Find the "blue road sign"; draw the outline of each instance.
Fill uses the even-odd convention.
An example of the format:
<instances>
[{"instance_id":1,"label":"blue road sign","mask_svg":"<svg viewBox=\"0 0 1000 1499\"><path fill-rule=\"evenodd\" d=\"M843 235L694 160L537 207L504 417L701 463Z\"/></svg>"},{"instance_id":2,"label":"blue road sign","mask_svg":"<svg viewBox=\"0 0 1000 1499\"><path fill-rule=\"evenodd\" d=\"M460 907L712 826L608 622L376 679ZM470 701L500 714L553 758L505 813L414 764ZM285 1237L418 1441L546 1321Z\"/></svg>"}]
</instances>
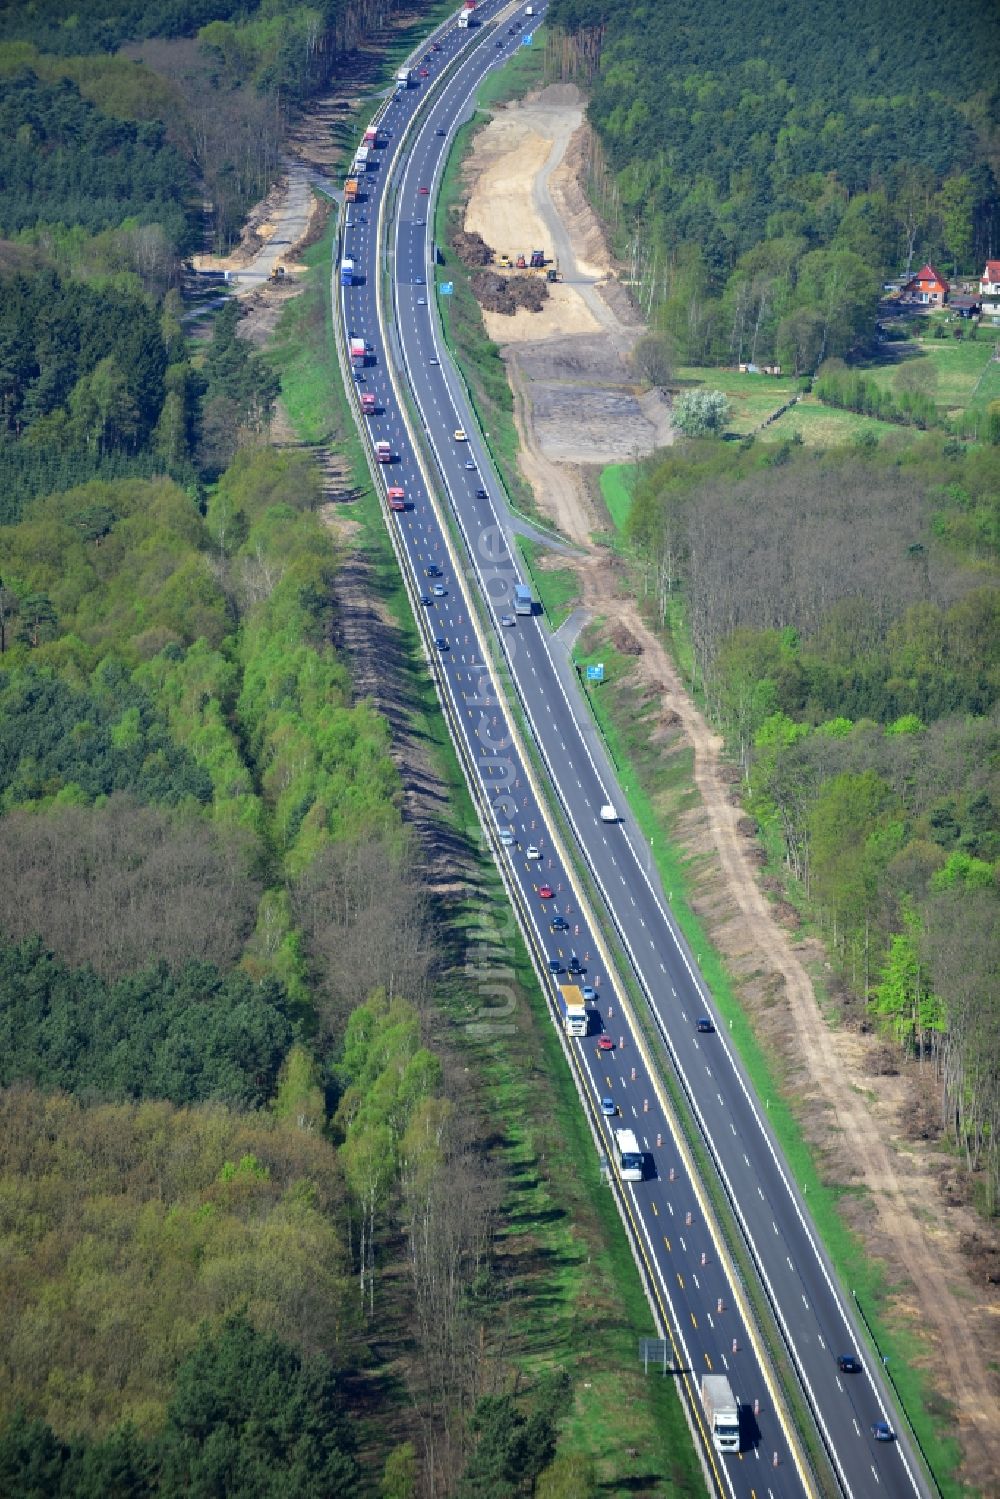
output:
<instances>
[{"instance_id":1,"label":"blue road sign","mask_svg":"<svg viewBox=\"0 0 1000 1499\"><path fill-rule=\"evenodd\" d=\"M595 682L603 682L604 678L604 663L588 665L586 669L587 680Z\"/></svg>"},{"instance_id":2,"label":"blue road sign","mask_svg":"<svg viewBox=\"0 0 1000 1499\"><path fill-rule=\"evenodd\" d=\"M450 282L440 283L439 290L440 295L445 296L453 294L453 283Z\"/></svg>"},{"instance_id":3,"label":"blue road sign","mask_svg":"<svg viewBox=\"0 0 1000 1499\"><path fill-rule=\"evenodd\" d=\"M527 33L521 38L521 46L530 46L532 43L533 33Z\"/></svg>"}]
</instances>

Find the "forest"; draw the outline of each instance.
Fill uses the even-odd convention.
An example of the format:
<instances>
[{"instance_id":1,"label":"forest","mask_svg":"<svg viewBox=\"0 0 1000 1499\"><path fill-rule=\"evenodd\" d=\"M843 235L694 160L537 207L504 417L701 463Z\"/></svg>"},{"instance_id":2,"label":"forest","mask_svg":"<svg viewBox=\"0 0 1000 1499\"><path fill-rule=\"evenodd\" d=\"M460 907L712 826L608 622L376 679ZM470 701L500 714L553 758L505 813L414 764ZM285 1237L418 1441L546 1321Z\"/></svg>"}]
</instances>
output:
<instances>
[{"instance_id":1,"label":"forest","mask_svg":"<svg viewBox=\"0 0 1000 1499\"><path fill-rule=\"evenodd\" d=\"M434 1033L431 1004L451 960L408 827L387 722L355 691L348 664L334 647L339 547L323 518L319 471L309 451L268 444L280 379L242 334L240 306L226 302L197 337L185 317L183 258L208 237L223 249L271 177L290 118L385 14L362 5L39 4L0 8L0 865L0 1221L5 1338L0 1357L0 1491L29 1497L217 1493L326 1499L340 1493L518 1495L559 1464L555 1421L567 1384L524 1377L506 1351L504 1300L517 1273L494 1253L503 1187L493 1153L499 1122L482 1117L461 1069ZM571 1464L575 1494L592 1493L590 1473Z\"/></svg>"},{"instance_id":2,"label":"forest","mask_svg":"<svg viewBox=\"0 0 1000 1499\"><path fill-rule=\"evenodd\" d=\"M1000 619L997 448L942 443L871 451L816 451L792 444L728 445L702 440L647 462L628 522L659 618L672 621L694 690L701 691L743 772L747 806L784 869L792 898L819 923L835 960L841 1006L865 1014L902 1050L926 1063L941 1083L940 1126L954 1136L991 1212L1000 1198L1000 952L1000 833L996 777L1000 756Z\"/></svg>"},{"instance_id":3,"label":"forest","mask_svg":"<svg viewBox=\"0 0 1000 1499\"><path fill-rule=\"evenodd\" d=\"M754 360L812 372L824 357L850 355L871 341L880 284L931 260L948 276L978 274L1000 238L1000 141L996 128L1000 46L991 5L982 0L970 7L898 0L878 6L778 6L768 0L732 7L723 3L632 6L613 0L552 0L549 68L580 80L592 92L588 115L597 134L590 190L613 230L658 328L669 334L677 361L696 365Z\"/></svg>"}]
</instances>

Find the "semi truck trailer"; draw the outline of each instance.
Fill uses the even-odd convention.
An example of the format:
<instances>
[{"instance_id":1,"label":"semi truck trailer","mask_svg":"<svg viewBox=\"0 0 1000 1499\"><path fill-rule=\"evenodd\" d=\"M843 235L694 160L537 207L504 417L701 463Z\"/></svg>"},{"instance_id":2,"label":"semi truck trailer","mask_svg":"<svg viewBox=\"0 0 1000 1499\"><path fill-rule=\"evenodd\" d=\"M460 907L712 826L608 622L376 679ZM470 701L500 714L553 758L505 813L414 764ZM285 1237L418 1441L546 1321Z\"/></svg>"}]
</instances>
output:
<instances>
[{"instance_id":1,"label":"semi truck trailer","mask_svg":"<svg viewBox=\"0 0 1000 1499\"><path fill-rule=\"evenodd\" d=\"M703 1406L712 1436L713 1444L720 1453L739 1452L740 1446L739 1407L726 1375L703 1375L701 1386L701 1395Z\"/></svg>"},{"instance_id":2,"label":"semi truck trailer","mask_svg":"<svg viewBox=\"0 0 1000 1499\"><path fill-rule=\"evenodd\" d=\"M572 985L559 986L557 1003L564 1031L569 1036L584 1037L588 1034L589 1018L582 992L578 986Z\"/></svg>"}]
</instances>

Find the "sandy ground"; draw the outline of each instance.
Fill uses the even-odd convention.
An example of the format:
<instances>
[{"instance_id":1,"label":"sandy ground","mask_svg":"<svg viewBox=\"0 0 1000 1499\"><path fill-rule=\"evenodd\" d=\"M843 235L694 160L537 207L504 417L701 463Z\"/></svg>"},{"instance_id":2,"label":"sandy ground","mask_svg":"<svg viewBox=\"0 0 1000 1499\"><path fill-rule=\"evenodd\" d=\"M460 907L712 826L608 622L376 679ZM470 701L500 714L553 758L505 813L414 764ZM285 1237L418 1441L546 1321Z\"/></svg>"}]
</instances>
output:
<instances>
[{"instance_id":1,"label":"sandy ground","mask_svg":"<svg viewBox=\"0 0 1000 1499\"><path fill-rule=\"evenodd\" d=\"M893 1310L923 1334L927 1351L922 1361L939 1395L952 1407L965 1458L962 1476L986 1493L1000 1493L1000 1411L996 1359L1000 1338L1000 1295L962 1252L961 1243L985 1227L950 1189L960 1174L934 1146L909 1138L905 1119L934 1083L923 1075L872 1076L871 1055L878 1042L826 1024L808 971L825 963L821 946L796 940L777 917L748 856L754 847L737 826L742 814L724 763L721 743L689 698L664 647L639 610L633 583L592 542L593 533L608 527L592 483L596 465L635 458L670 440L669 409L657 393L642 393L632 379L627 356L642 328L623 288L615 282L601 227L587 205L578 179L587 144L580 98L573 86L560 86L501 109L477 139L466 173L469 196L465 227L478 230L494 249L512 254L540 246L557 258L564 278L543 314L490 315L487 328L507 363L522 451L520 461L541 512L590 553L579 569L582 600L594 617L626 625L641 647L634 670L662 705L664 753L674 741L692 746L699 806L681 819L681 839L692 856L695 907L725 958L766 1046L780 1058L802 1122L831 1181L868 1189L844 1210L870 1252L888 1264ZM511 244L510 225L518 225L524 243Z\"/></svg>"},{"instance_id":2,"label":"sandy ground","mask_svg":"<svg viewBox=\"0 0 1000 1499\"><path fill-rule=\"evenodd\" d=\"M587 137L580 92L572 85L552 85L529 101L501 108L487 128L478 135L468 171L468 202L463 227L481 234L497 253L514 255L540 247L561 273L541 313L522 311L512 316L484 313L488 333L500 346L516 401L516 420L522 441L522 467L536 491L547 494L545 508L572 539L585 542L601 522L588 503L580 465L632 461L671 440L669 409L662 397L640 390L628 357L642 330L622 287L615 282L603 230L584 197L577 178ZM516 225L521 240L511 242L511 225Z\"/></svg>"}]
</instances>

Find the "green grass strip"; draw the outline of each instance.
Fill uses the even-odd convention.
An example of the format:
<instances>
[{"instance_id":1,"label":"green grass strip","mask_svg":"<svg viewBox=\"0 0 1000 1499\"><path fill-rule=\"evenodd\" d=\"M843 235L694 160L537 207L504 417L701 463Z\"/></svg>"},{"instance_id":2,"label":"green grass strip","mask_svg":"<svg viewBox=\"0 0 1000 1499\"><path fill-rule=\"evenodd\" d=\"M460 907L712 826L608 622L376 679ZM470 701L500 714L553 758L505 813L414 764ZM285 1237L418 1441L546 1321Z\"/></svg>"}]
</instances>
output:
<instances>
[{"instance_id":1,"label":"green grass strip","mask_svg":"<svg viewBox=\"0 0 1000 1499\"><path fill-rule=\"evenodd\" d=\"M579 584L575 571L570 568L548 568L540 565L540 559L553 555L544 545L531 539L518 535L516 541L525 562L533 589L539 600L552 630L558 629L579 602Z\"/></svg>"}]
</instances>

